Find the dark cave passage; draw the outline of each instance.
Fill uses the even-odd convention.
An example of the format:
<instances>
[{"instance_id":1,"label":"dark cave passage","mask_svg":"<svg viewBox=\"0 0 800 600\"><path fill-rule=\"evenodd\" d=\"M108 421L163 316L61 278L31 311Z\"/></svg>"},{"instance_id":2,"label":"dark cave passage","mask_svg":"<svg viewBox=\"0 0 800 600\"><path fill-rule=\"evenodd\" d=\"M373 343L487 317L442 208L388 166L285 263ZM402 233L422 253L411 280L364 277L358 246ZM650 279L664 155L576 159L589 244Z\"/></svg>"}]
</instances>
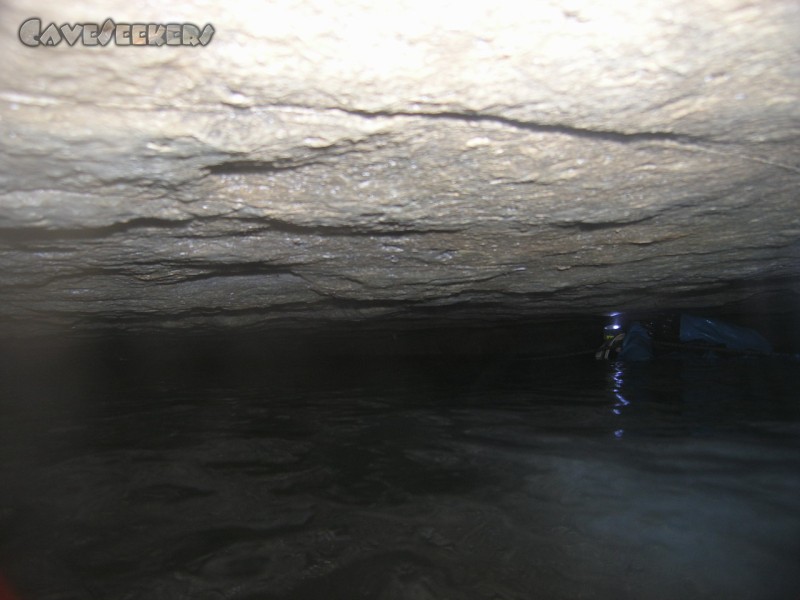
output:
<instances>
[{"instance_id":1,"label":"dark cave passage","mask_svg":"<svg viewBox=\"0 0 800 600\"><path fill-rule=\"evenodd\" d=\"M0 425L0 600L705 600L800 599L800 206L797 195L800 172L800 4L796 0L463 2L325 0L131 2L127 0L0 1ZM199 31L215 32L198 46L146 44L134 31Z\"/></svg>"},{"instance_id":2,"label":"dark cave passage","mask_svg":"<svg viewBox=\"0 0 800 600\"><path fill-rule=\"evenodd\" d=\"M785 352L764 356L673 352L646 363L597 361L593 355L605 318L454 329L328 328L254 334L245 332L133 334L18 341L3 344L0 440L1 469L0 552L4 575L20 600L119 599L516 598L790 598L800 586L794 559L799 555L800 419L798 355Z\"/></svg>"}]
</instances>

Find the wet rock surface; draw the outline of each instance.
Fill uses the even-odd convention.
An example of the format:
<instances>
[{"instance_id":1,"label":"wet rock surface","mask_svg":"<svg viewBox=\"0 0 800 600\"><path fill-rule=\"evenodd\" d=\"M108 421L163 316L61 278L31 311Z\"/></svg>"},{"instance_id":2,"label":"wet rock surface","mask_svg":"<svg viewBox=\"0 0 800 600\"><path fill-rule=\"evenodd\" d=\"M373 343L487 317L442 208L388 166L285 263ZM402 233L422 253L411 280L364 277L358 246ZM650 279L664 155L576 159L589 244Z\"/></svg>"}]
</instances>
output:
<instances>
[{"instance_id":1,"label":"wet rock surface","mask_svg":"<svg viewBox=\"0 0 800 600\"><path fill-rule=\"evenodd\" d=\"M639 3L635 10L610 2L557 2L439 9L422 3L242 3L231 7L184 1L170 10L169 22L213 23L216 33L206 47L25 47L16 36L23 20L36 15L45 23L166 21L162 9L90 1L55 6L10 1L1 8L5 67L0 74L0 122L3 150L0 196L0 325L7 331L28 327L253 325L318 321L459 319L716 305L777 293L790 305L797 299L800 226L797 192L800 169L799 9L795 2L702 4L676 1Z\"/></svg>"}]
</instances>

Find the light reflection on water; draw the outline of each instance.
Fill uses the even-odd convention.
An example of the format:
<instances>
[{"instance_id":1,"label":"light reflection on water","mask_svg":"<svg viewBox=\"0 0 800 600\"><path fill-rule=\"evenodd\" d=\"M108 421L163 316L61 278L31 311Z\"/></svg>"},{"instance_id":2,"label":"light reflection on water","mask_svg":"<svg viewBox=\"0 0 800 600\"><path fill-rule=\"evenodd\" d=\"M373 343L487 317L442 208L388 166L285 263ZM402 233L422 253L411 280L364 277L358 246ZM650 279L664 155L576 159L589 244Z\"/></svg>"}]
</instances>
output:
<instances>
[{"instance_id":1,"label":"light reflection on water","mask_svg":"<svg viewBox=\"0 0 800 600\"><path fill-rule=\"evenodd\" d=\"M624 363L620 362L613 362L611 368L611 382L612 380L611 391L617 401L613 403L612 413L618 415L622 415L622 409L631 403L623 396L624 374ZM619 439L623 437L624 433L624 429L615 429L614 436Z\"/></svg>"},{"instance_id":2,"label":"light reflection on water","mask_svg":"<svg viewBox=\"0 0 800 600\"><path fill-rule=\"evenodd\" d=\"M294 598L793 598L800 585L795 569L800 550L800 452L796 364L757 361L669 362L638 365L552 362L396 364L378 361L311 369L275 369L252 381L163 381L76 390L40 388L47 398L4 397L0 444L4 494L0 504L1 547L4 569L25 599Z\"/></svg>"}]
</instances>

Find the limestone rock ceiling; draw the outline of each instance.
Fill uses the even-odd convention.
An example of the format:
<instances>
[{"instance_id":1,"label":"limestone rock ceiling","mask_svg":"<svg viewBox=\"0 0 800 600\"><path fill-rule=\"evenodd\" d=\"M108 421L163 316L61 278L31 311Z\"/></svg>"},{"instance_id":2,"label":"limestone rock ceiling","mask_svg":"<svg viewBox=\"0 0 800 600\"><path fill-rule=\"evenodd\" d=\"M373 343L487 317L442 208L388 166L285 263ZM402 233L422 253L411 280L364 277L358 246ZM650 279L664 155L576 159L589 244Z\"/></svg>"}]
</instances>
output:
<instances>
[{"instance_id":1,"label":"limestone rock ceiling","mask_svg":"<svg viewBox=\"0 0 800 600\"><path fill-rule=\"evenodd\" d=\"M0 72L0 123L3 145L0 186L0 325L117 326L129 327L263 324L294 321L506 317L723 304L768 291L797 296L800 252L800 5L791 0L760 3L654 0L631 6L617 2L469 3L448 9L422 2L240 3L179 2L169 9L123 2L32 3L15 0L0 7L4 67ZM20 24L33 15L47 23L170 22L212 23L216 34L206 47L25 47L17 37Z\"/></svg>"}]
</instances>

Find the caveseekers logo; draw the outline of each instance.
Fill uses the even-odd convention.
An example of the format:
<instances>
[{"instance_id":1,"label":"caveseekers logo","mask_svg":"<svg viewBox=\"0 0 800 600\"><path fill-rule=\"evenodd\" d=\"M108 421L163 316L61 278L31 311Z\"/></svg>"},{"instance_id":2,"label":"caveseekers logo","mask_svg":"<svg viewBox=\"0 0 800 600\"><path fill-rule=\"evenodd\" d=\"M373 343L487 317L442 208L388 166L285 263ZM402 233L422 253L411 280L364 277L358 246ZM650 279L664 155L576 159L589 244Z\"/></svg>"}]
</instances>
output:
<instances>
[{"instance_id":1,"label":"caveseekers logo","mask_svg":"<svg viewBox=\"0 0 800 600\"><path fill-rule=\"evenodd\" d=\"M191 23L178 24L174 23L165 24L143 23L116 23L110 18L105 20L102 25L91 23L56 25L52 22L43 29L41 19L37 18L29 18L21 24L19 31L19 40L27 46L57 46L63 41L72 46L79 43L85 46L106 46L113 40L117 46L204 46L210 43L216 29L210 24L206 24L202 29Z\"/></svg>"}]
</instances>

